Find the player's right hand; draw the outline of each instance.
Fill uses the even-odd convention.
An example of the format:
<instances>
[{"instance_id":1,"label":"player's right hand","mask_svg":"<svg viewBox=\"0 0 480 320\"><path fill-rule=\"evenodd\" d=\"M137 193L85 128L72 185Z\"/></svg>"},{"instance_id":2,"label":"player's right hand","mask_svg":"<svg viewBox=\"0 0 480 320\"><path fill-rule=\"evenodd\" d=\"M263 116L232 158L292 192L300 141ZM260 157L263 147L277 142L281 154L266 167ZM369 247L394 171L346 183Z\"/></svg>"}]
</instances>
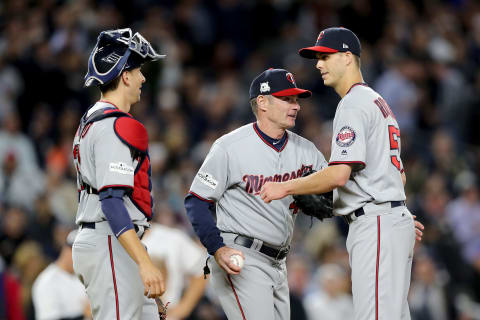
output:
<instances>
[{"instance_id":1,"label":"player's right hand","mask_svg":"<svg viewBox=\"0 0 480 320\"><path fill-rule=\"evenodd\" d=\"M261 198L265 203L269 203L273 200L276 200L281 199L288 195L285 189L284 184L285 183L275 182L266 182L262 187L260 193Z\"/></svg>"},{"instance_id":2,"label":"player's right hand","mask_svg":"<svg viewBox=\"0 0 480 320\"><path fill-rule=\"evenodd\" d=\"M139 265L139 271L144 287L144 295L151 298L160 297L165 291L165 285L163 276L161 272L151 263L146 263Z\"/></svg>"},{"instance_id":3,"label":"player's right hand","mask_svg":"<svg viewBox=\"0 0 480 320\"><path fill-rule=\"evenodd\" d=\"M245 258L244 254L240 251L226 246L220 248L216 251L214 256L217 263L223 270L229 274L234 275L236 275L240 273L241 268L232 263L230 259L230 256L237 254L241 256L245 259Z\"/></svg>"}]
</instances>

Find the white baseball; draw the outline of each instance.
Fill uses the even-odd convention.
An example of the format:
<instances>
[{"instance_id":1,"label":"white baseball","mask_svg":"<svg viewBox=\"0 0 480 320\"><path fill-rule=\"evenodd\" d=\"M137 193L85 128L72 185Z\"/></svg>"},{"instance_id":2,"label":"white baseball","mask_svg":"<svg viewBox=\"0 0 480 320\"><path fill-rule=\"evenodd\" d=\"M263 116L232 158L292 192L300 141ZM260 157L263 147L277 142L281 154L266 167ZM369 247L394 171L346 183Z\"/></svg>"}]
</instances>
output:
<instances>
[{"instance_id":1,"label":"white baseball","mask_svg":"<svg viewBox=\"0 0 480 320\"><path fill-rule=\"evenodd\" d=\"M232 263L240 268L242 268L244 264L244 258L241 256L237 254L234 254L230 256L230 260Z\"/></svg>"}]
</instances>

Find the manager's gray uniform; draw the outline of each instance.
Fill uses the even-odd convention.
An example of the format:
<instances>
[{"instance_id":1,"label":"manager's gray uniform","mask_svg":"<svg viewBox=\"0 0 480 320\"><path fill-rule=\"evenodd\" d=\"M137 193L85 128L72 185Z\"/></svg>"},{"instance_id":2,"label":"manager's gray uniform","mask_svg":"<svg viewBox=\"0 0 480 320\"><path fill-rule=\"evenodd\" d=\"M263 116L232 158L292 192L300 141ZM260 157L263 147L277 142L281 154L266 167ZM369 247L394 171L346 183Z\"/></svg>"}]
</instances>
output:
<instances>
[{"instance_id":1,"label":"manager's gray uniform","mask_svg":"<svg viewBox=\"0 0 480 320\"><path fill-rule=\"evenodd\" d=\"M229 276L217 264L214 259L209 259L212 272L212 283L217 292L223 308L229 319L283 319L290 319L289 293L284 255L278 260L260 252L263 244L279 249L288 249L291 240L297 211L291 196L267 204L260 198L260 189L266 181L285 181L299 177L303 171L312 168L318 170L326 166L325 158L311 142L287 130L287 141L282 149L278 151L266 141L262 137L254 124L248 124L220 138L215 142L193 181L190 191L198 197L216 203L217 227L221 230L221 234L226 245L242 251L246 257L244 266L238 275ZM234 239L239 235L255 239L250 249L236 243Z\"/></svg>"}]
</instances>

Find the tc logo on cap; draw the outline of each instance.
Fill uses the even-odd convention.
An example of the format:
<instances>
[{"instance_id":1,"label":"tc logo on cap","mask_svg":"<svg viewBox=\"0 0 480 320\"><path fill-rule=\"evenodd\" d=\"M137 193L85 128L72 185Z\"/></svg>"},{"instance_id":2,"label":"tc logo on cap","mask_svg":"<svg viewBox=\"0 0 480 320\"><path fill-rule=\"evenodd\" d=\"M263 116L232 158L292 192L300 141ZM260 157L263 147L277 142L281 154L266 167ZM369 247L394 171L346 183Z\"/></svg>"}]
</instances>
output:
<instances>
[{"instance_id":1,"label":"tc logo on cap","mask_svg":"<svg viewBox=\"0 0 480 320\"><path fill-rule=\"evenodd\" d=\"M296 85L293 75L291 73L287 73L286 76L287 80L296 86Z\"/></svg>"},{"instance_id":2,"label":"tc logo on cap","mask_svg":"<svg viewBox=\"0 0 480 320\"><path fill-rule=\"evenodd\" d=\"M321 31L317 39L317 41L318 41L323 38L324 34L324 31Z\"/></svg>"}]
</instances>

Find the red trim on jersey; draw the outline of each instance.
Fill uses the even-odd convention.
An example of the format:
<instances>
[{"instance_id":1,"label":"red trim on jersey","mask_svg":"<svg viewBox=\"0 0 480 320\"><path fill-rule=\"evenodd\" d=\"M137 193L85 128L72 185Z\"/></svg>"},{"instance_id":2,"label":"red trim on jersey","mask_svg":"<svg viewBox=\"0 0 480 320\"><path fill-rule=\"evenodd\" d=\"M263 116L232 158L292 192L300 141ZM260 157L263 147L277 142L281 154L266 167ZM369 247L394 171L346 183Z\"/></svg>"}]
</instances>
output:
<instances>
[{"instance_id":1,"label":"red trim on jersey","mask_svg":"<svg viewBox=\"0 0 480 320\"><path fill-rule=\"evenodd\" d=\"M201 200L207 202L212 203L215 201L207 199L206 199L200 196L194 192L193 191L189 191L189 194L191 194Z\"/></svg>"},{"instance_id":2,"label":"red trim on jersey","mask_svg":"<svg viewBox=\"0 0 480 320\"><path fill-rule=\"evenodd\" d=\"M230 275L227 275L227 277L229 281L235 297L241 313L242 315L242 319L245 320L246 320L243 310L243 309L241 305L237 294L232 281Z\"/></svg>"},{"instance_id":3,"label":"red trim on jersey","mask_svg":"<svg viewBox=\"0 0 480 320\"><path fill-rule=\"evenodd\" d=\"M354 87L359 85L362 86L368 87L369 86L365 83L356 83L354 84L353 84L347 92L346 94L348 94Z\"/></svg>"},{"instance_id":4,"label":"red trim on jersey","mask_svg":"<svg viewBox=\"0 0 480 320\"><path fill-rule=\"evenodd\" d=\"M380 248L380 216L377 216L377 249L376 268L376 272L375 293L375 319L377 320L379 319L378 300L379 291L378 287L379 283L379 272Z\"/></svg>"},{"instance_id":5,"label":"red trim on jersey","mask_svg":"<svg viewBox=\"0 0 480 320\"><path fill-rule=\"evenodd\" d=\"M400 173L404 173L404 169L402 168L400 172Z\"/></svg>"},{"instance_id":6,"label":"red trim on jersey","mask_svg":"<svg viewBox=\"0 0 480 320\"><path fill-rule=\"evenodd\" d=\"M110 260L112 273L114 289L115 294L116 312L116 319L118 320L120 319L119 308L118 294L116 280L114 264L113 256L113 252L111 242L111 235L108 235L108 243L110 256Z\"/></svg>"},{"instance_id":7,"label":"red trim on jersey","mask_svg":"<svg viewBox=\"0 0 480 320\"><path fill-rule=\"evenodd\" d=\"M263 142L267 145L273 149L278 152L281 152L286 146L288 142L288 132L286 132L286 138L285 142L283 146L280 150L277 150L274 146L264 139L260 133L260 131L259 133L255 124L257 123L255 121L253 124L253 128L256 133Z\"/></svg>"},{"instance_id":8,"label":"red trim on jersey","mask_svg":"<svg viewBox=\"0 0 480 320\"><path fill-rule=\"evenodd\" d=\"M103 189L112 188L124 188L133 189L133 187L128 185L108 185L104 186L100 189L98 190L99 192L105 190Z\"/></svg>"}]
</instances>

